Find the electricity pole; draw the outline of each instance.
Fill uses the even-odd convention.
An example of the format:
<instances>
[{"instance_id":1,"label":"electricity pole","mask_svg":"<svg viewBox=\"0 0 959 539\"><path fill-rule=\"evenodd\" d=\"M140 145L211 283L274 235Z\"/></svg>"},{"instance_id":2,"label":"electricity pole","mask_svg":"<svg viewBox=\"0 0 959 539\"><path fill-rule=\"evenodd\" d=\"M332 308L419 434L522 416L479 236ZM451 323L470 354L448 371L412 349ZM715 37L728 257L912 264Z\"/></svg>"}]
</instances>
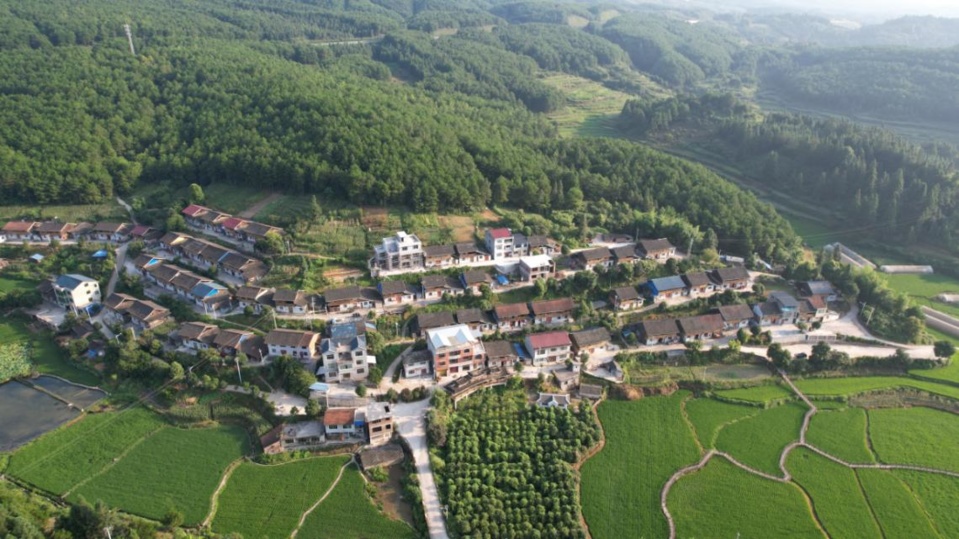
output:
<instances>
[{"instance_id":1,"label":"electricity pole","mask_svg":"<svg viewBox=\"0 0 959 539\"><path fill-rule=\"evenodd\" d=\"M135 50L132 37L132 33L131 28L129 24L124 24L124 28L126 36L127 36L131 55L136 56Z\"/></svg>"}]
</instances>

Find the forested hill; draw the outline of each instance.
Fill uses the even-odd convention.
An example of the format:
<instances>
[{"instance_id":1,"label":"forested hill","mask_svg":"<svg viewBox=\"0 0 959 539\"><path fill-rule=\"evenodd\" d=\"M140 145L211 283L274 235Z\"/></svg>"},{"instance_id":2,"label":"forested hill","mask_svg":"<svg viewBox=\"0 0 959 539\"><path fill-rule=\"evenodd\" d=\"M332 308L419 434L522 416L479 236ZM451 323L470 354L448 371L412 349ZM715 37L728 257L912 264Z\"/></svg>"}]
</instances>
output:
<instances>
[{"instance_id":1,"label":"forested hill","mask_svg":"<svg viewBox=\"0 0 959 539\"><path fill-rule=\"evenodd\" d=\"M538 64L605 75L626 56L592 38L538 28L536 43L508 31L438 38L402 28L408 17L389 2L281 1L237 4L220 0L183 1L93 0L80 5L64 0L35 3L0 1L0 148L0 200L36 204L97 201L130 191L137 183L165 180L205 185L214 182L254 185L363 203L400 204L422 211L474 210L493 202L578 222L582 216L604 223L614 201L631 205L636 214L621 216L621 227L636 223L677 221L699 238L710 229L725 248L784 260L794 255L798 241L785 222L769 207L706 170L629 142L596 140L560 141L552 123L536 112L557 106L558 93L537 79ZM361 37L386 33L376 44L327 45L313 40ZM130 22L137 54L131 54L121 25Z\"/></svg>"}]
</instances>

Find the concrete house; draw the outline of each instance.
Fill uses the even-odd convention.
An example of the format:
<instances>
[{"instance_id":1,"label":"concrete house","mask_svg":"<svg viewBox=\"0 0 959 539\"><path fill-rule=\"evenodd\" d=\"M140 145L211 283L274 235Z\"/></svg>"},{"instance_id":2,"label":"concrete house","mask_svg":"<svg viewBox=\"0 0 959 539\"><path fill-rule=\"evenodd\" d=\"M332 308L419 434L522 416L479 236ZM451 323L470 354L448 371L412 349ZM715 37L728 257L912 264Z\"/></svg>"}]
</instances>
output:
<instances>
[{"instance_id":1,"label":"concrete house","mask_svg":"<svg viewBox=\"0 0 959 539\"><path fill-rule=\"evenodd\" d=\"M754 313L748 305L742 304L719 306L718 311L723 321L723 328L727 331L737 331L740 329L747 328L754 317Z\"/></svg>"},{"instance_id":2,"label":"concrete house","mask_svg":"<svg viewBox=\"0 0 959 539\"><path fill-rule=\"evenodd\" d=\"M455 243L454 248L456 256L456 263L460 265L469 264L480 264L490 262L493 258L490 253L480 248L471 242Z\"/></svg>"},{"instance_id":3,"label":"concrete house","mask_svg":"<svg viewBox=\"0 0 959 539\"><path fill-rule=\"evenodd\" d=\"M618 311L627 311L639 308L643 305L643 300L636 288L630 286L614 288L610 293L609 300L614 309Z\"/></svg>"},{"instance_id":4,"label":"concrete house","mask_svg":"<svg viewBox=\"0 0 959 539\"><path fill-rule=\"evenodd\" d=\"M509 228L497 228L493 229L488 229L485 233L485 245L488 252L492 254L493 259L496 260L521 256L523 254L516 250L515 240L513 235Z\"/></svg>"},{"instance_id":5,"label":"concrete house","mask_svg":"<svg viewBox=\"0 0 959 539\"><path fill-rule=\"evenodd\" d=\"M437 379L450 376L455 378L484 367L486 354L483 343L476 338L468 326L460 324L452 326L427 330L426 335L427 345L433 360L433 371Z\"/></svg>"},{"instance_id":6,"label":"concrete house","mask_svg":"<svg viewBox=\"0 0 959 539\"><path fill-rule=\"evenodd\" d=\"M372 402L364 408L357 409L355 420L359 423L364 424L369 444L375 446L384 444L390 441L394 432L392 405L387 402Z\"/></svg>"},{"instance_id":7,"label":"concrete house","mask_svg":"<svg viewBox=\"0 0 959 539\"><path fill-rule=\"evenodd\" d=\"M317 359L317 343L320 337L316 332L284 329L274 329L269 332L265 339L269 355L274 357L289 356L304 361L311 361Z\"/></svg>"},{"instance_id":8,"label":"concrete house","mask_svg":"<svg viewBox=\"0 0 959 539\"><path fill-rule=\"evenodd\" d=\"M57 277L52 283L53 296L51 299L58 305L69 310L83 310L90 306L101 302L101 294L99 283L94 279L78 274L67 274Z\"/></svg>"},{"instance_id":9,"label":"concrete house","mask_svg":"<svg viewBox=\"0 0 959 539\"><path fill-rule=\"evenodd\" d=\"M444 275L427 275L422 278L421 283L423 298L427 300L435 300L440 299L446 294L453 296L460 296L465 293L465 289L459 279Z\"/></svg>"},{"instance_id":10,"label":"concrete house","mask_svg":"<svg viewBox=\"0 0 959 539\"><path fill-rule=\"evenodd\" d=\"M680 341L681 337L681 333L679 328L675 319L661 319L659 320L645 320L638 325L639 340L644 344L649 346L661 344L672 344Z\"/></svg>"},{"instance_id":11,"label":"concrete house","mask_svg":"<svg viewBox=\"0 0 959 539\"><path fill-rule=\"evenodd\" d=\"M512 343L505 341L500 340L496 341L488 341L484 343L487 357L487 367L492 369L507 368L512 368L519 359L519 357Z\"/></svg>"},{"instance_id":12,"label":"concrete house","mask_svg":"<svg viewBox=\"0 0 959 539\"><path fill-rule=\"evenodd\" d=\"M301 290L279 289L274 292L272 300L277 313L286 314L304 315L310 312L310 306L306 294Z\"/></svg>"},{"instance_id":13,"label":"concrete house","mask_svg":"<svg viewBox=\"0 0 959 539\"><path fill-rule=\"evenodd\" d=\"M374 254L369 263L369 267L374 273L380 271L411 270L424 268L424 255L422 243L415 234L408 234L403 231L398 231L394 236L383 238L381 244L374 246Z\"/></svg>"},{"instance_id":14,"label":"concrete house","mask_svg":"<svg viewBox=\"0 0 959 539\"><path fill-rule=\"evenodd\" d=\"M571 264L574 269L591 270L599 266L606 268L611 267L614 262L613 255L609 248L605 247L598 247L574 253L571 258Z\"/></svg>"},{"instance_id":15,"label":"concrete house","mask_svg":"<svg viewBox=\"0 0 959 539\"><path fill-rule=\"evenodd\" d=\"M316 374L329 383L337 383L347 380L359 381L366 380L369 375L369 369L376 364L376 357L368 354L366 335L358 333L356 324L349 322L330 325L330 337L322 340L320 347L320 365Z\"/></svg>"},{"instance_id":16,"label":"concrete house","mask_svg":"<svg viewBox=\"0 0 959 539\"><path fill-rule=\"evenodd\" d=\"M427 246L423 248L424 256L424 267L427 269L435 269L448 268L456 265L457 261L456 252L453 245L439 245L435 246Z\"/></svg>"},{"instance_id":17,"label":"concrete house","mask_svg":"<svg viewBox=\"0 0 959 539\"><path fill-rule=\"evenodd\" d=\"M533 324L539 326L559 326L573 322L573 312L575 308L575 303L570 297L558 298L560 299L534 301L530 303L530 309L533 315Z\"/></svg>"},{"instance_id":18,"label":"concrete house","mask_svg":"<svg viewBox=\"0 0 959 539\"><path fill-rule=\"evenodd\" d=\"M538 333L528 335L524 341L525 346L532 360L533 366L538 366L565 361L571 358L572 343L567 332L557 331L556 332Z\"/></svg>"},{"instance_id":19,"label":"concrete house","mask_svg":"<svg viewBox=\"0 0 959 539\"><path fill-rule=\"evenodd\" d=\"M526 303L513 303L511 304L502 304L494 306L494 318L500 331L507 332L519 331L529 326L531 322L529 309Z\"/></svg>"},{"instance_id":20,"label":"concrete house","mask_svg":"<svg viewBox=\"0 0 959 539\"><path fill-rule=\"evenodd\" d=\"M538 279L547 279L551 277L555 274L555 263L551 257L544 254L521 257L518 267L521 281L527 282L534 281Z\"/></svg>"},{"instance_id":21,"label":"concrete house","mask_svg":"<svg viewBox=\"0 0 959 539\"><path fill-rule=\"evenodd\" d=\"M659 239L642 239L637 244L637 250L639 254L645 258L660 261L664 261L676 255L676 248L664 237Z\"/></svg>"}]
</instances>

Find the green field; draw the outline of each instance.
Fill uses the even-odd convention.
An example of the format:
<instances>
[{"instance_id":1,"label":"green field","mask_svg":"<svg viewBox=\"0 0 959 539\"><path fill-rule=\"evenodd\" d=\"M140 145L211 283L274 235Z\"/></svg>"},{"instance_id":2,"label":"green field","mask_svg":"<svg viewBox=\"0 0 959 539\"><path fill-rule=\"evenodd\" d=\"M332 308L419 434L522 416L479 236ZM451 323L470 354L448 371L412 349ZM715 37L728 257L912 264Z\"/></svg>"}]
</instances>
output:
<instances>
[{"instance_id":1,"label":"green field","mask_svg":"<svg viewBox=\"0 0 959 539\"><path fill-rule=\"evenodd\" d=\"M0 205L0 221L6 221L27 216L31 219L42 220L55 218L64 222L123 220L130 218L125 210L115 201L111 200L102 204L42 206L30 205Z\"/></svg>"},{"instance_id":2,"label":"green field","mask_svg":"<svg viewBox=\"0 0 959 539\"><path fill-rule=\"evenodd\" d=\"M16 279L12 279L0 277L0 295L16 290L29 290L36 287L38 283Z\"/></svg>"},{"instance_id":3,"label":"green field","mask_svg":"<svg viewBox=\"0 0 959 539\"><path fill-rule=\"evenodd\" d=\"M6 319L0 322L0 342L6 343L19 342L29 343L30 349L30 360L37 371L43 374L55 375L77 383L96 387L100 382L99 378L91 371L81 368L73 363L66 357L66 353L60 349L49 335L32 333L22 321Z\"/></svg>"},{"instance_id":4,"label":"green field","mask_svg":"<svg viewBox=\"0 0 959 539\"><path fill-rule=\"evenodd\" d=\"M614 124L625 103L631 96L625 93L609 89L598 82L568 74L551 74L540 79L545 83L563 92L567 98L567 106L547 115L556 122L562 136L608 136L615 137L620 135Z\"/></svg>"},{"instance_id":5,"label":"green field","mask_svg":"<svg viewBox=\"0 0 959 539\"><path fill-rule=\"evenodd\" d=\"M325 493L348 458L340 456L293 461L282 465L266 466L249 463L243 463L232 473L226 487L219 496L217 510L212 525L213 532L225 534L235 532L251 538L287 538L295 528L301 515Z\"/></svg>"},{"instance_id":6,"label":"green field","mask_svg":"<svg viewBox=\"0 0 959 539\"><path fill-rule=\"evenodd\" d=\"M269 196L269 192L256 187L222 183L208 185L203 188L206 198L206 204L220 211L232 214L238 214L244 211L257 202Z\"/></svg>"},{"instance_id":7,"label":"green field","mask_svg":"<svg viewBox=\"0 0 959 539\"><path fill-rule=\"evenodd\" d=\"M804 405L791 403L763 411L759 414L727 426L720 431L716 441L716 448L728 453L740 462L755 469L777 476L782 475L779 466L779 458L783 450L790 442L798 440L803 417L807 409Z\"/></svg>"},{"instance_id":8,"label":"green field","mask_svg":"<svg viewBox=\"0 0 959 539\"><path fill-rule=\"evenodd\" d=\"M694 427L697 436L702 446L707 449L715 447L716 438L721 428L729 423L760 414L762 410L756 407L737 405L705 398L703 399L693 399L686 402L685 407L688 416Z\"/></svg>"},{"instance_id":9,"label":"green field","mask_svg":"<svg viewBox=\"0 0 959 539\"><path fill-rule=\"evenodd\" d=\"M717 391L716 395L724 398L759 403L768 403L773 401L795 397L794 393L787 387L780 385L761 385L752 387Z\"/></svg>"},{"instance_id":10,"label":"green field","mask_svg":"<svg viewBox=\"0 0 959 539\"><path fill-rule=\"evenodd\" d=\"M870 538L881 537L880 529L872 516L868 505L862 492L859 487L855 471L833 462L805 448L799 448L791 452L787 461L787 468L793 476L793 481L799 484L811 499L816 516L831 537L854 538Z\"/></svg>"},{"instance_id":11,"label":"green field","mask_svg":"<svg viewBox=\"0 0 959 539\"><path fill-rule=\"evenodd\" d=\"M866 411L860 408L850 408L838 410L821 411L812 418L807 435L807 441L818 448L849 463L873 463L875 459L866 442Z\"/></svg>"},{"instance_id":12,"label":"green field","mask_svg":"<svg viewBox=\"0 0 959 539\"><path fill-rule=\"evenodd\" d=\"M365 491L364 481L359 471L353 466L349 466L345 471L341 480L327 498L308 516L299 532L298 537L314 539L363 539L386 538L393 539L416 538L417 534L405 523L393 520L382 514L372 503Z\"/></svg>"},{"instance_id":13,"label":"green field","mask_svg":"<svg viewBox=\"0 0 959 539\"><path fill-rule=\"evenodd\" d=\"M856 472L868 501L885 537L920 538L939 537L917 500L905 484L889 471L881 470L862 469Z\"/></svg>"},{"instance_id":14,"label":"green field","mask_svg":"<svg viewBox=\"0 0 959 539\"><path fill-rule=\"evenodd\" d=\"M648 398L635 401L605 401L598 407L598 413L605 432L606 445L599 453L587 461L581 469L581 493L584 516L593 538L662 537L669 535L667 523L660 509L660 491L670 476L677 470L696 461L698 452L693 435L682 416L681 405L689 393L681 391L667 397Z\"/></svg>"},{"instance_id":15,"label":"green field","mask_svg":"<svg viewBox=\"0 0 959 539\"><path fill-rule=\"evenodd\" d=\"M715 458L703 469L679 480L670 491L667 504L675 520L678 537L716 538L737 538L744 539L777 537L800 538L824 537L823 533L818 529L801 490L793 484L774 482L743 471L722 458ZM634 532L616 537L641 537ZM645 535L645 537L663 537L668 534Z\"/></svg>"},{"instance_id":16,"label":"green field","mask_svg":"<svg viewBox=\"0 0 959 539\"><path fill-rule=\"evenodd\" d=\"M912 471L897 470L892 473L908 486L934 525L941 537L948 538L959 537L959 513L956 509L959 498L959 479L951 477Z\"/></svg>"},{"instance_id":17,"label":"green field","mask_svg":"<svg viewBox=\"0 0 959 539\"><path fill-rule=\"evenodd\" d=\"M933 274L882 274L893 289L907 294L918 303L954 316L959 316L959 304L949 304L933 299L941 293L959 294L959 279L939 273Z\"/></svg>"},{"instance_id":18,"label":"green field","mask_svg":"<svg viewBox=\"0 0 959 539\"><path fill-rule=\"evenodd\" d=\"M869 411L869 435L879 461L887 463L910 464L959 472L959 452L956 445L959 440L959 415L927 408L917 407L904 409L878 409Z\"/></svg>"},{"instance_id":19,"label":"green field","mask_svg":"<svg viewBox=\"0 0 959 539\"><path fill-rule=\"evenodd\" d=\"M916 369L910 371L910 375L925 379L935 382L940 381L959 385L959 355L952 357L950 364L942 368L930 369Z\"/></svg>"},{"instance_id":20,"label":"green field","mask_svg":"<svg viewBox=\"0 0 959 539\"><path fill-rule=\"evenodd\" d=\"M829 398L848 396L874 391L902 388L914 389L959 400L959 387L951 386L928 381L905 377L875 376L873 377L824 378L813 378L796 381L797 387L813 400L818 397ZM747 388L717 391L716 394L722 397L756 403L767 403L792 396L788 389L781 386L770 386L765 385Z\"/></svg>"},{"instance_id":21,"label":"green field","mask_svg":"<svg viewBox=\"0 0 959 539\"><path fill-rule=\"evenodd\" d=\"M53 494L63 494L84 480L96 474L112 463L114 458L165 426L159 416L143 408L133 408L123 412L88 415L77 423L56 430L32 442L12 455L6 473Z\"/></svg>"}]
</instances>

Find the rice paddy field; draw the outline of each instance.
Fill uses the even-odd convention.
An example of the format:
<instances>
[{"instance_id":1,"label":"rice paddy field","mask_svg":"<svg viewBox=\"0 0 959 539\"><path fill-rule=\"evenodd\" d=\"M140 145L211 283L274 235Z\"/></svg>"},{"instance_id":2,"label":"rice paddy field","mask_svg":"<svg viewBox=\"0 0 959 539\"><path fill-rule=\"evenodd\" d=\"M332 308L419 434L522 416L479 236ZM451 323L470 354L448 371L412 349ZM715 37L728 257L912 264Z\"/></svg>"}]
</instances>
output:
<instances>
[{"instance_id":1,"label":"rice paddy field","mask_svg":"<svg viewBox=\"0 0 959 539\"><path fill-rule=\"evenodd\" d=\"M779 466L779 457L786 445L798 439L803 417L806 408L798 404L791 403L766 410L755 416L725 426L719 433L716 443L716 448L730 454L747 466L772 475L782 475Z\"/></svg>"},{"instance_id":2,"label":"rice paddy field","mask_svg":"<svg viewBox=\"0 0 959 539\"><path fill-rule=\"evenodd\" d=\"M810 428L807 434L807 440L816 447L844 460L853 463L870 463L875 462L875 457L869 447L866 439L867 422L866 411L859 408L844 409L821 412L814 416L810 424Z\"/></svg>"}]
</instances>

